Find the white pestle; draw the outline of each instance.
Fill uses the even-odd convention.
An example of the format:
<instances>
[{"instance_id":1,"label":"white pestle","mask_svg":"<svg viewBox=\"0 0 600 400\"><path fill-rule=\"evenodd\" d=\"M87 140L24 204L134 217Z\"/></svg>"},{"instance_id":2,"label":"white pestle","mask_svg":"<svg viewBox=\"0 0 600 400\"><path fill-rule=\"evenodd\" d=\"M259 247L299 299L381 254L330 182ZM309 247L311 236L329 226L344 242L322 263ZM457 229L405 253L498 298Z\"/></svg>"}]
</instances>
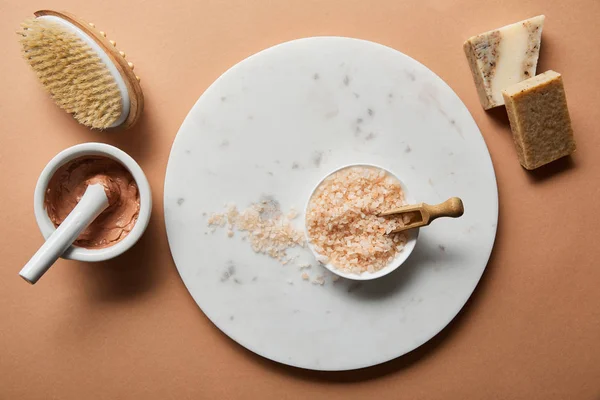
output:
<instances>
[{"instance_id":1,"label":"white pestle","mask_svg":"<svg viewBox=\"0 0 600 400\"><path fill-rule=\"evenodd\" d=\"M96 183L88 186L84 194L73 210L57 228L23 268L19 273L21 277L31 284L35 284L40 278L54 263L72 244L84 229L102 213L109 205L109 200L102 184Z\"/></svg>"}]
</instances>

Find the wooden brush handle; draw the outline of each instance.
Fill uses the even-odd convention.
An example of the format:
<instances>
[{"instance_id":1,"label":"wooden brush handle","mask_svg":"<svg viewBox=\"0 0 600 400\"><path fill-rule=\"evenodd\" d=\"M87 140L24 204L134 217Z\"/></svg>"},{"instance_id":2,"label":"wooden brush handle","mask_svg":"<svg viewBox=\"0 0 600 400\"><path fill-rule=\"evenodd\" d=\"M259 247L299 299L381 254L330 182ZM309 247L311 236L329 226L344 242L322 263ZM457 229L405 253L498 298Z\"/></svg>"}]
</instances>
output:
<instances>
[{"instance_id":1,"label":"wooden brush handle","mask_svg":"<svg viewBox=\"0 0 600 400\"><path fill-rule=\"evenodd\" d=\"M424 204L424 207L429 214L430 218L429 222L430 222L440 217L448 217L457 218L463 215L464 211L463 203L461 199L457 197L452 197L444 202L437 205L428 205Z\"/></svg>"}]
</instances>

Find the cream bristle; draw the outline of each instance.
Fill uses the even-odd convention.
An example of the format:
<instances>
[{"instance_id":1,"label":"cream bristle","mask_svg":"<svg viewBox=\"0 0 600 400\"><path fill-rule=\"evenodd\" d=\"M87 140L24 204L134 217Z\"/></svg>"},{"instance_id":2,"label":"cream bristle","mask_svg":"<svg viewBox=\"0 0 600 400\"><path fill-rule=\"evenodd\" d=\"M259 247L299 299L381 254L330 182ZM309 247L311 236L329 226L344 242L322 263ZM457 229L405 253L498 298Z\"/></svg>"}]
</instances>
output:
<instances>
[{"instance_id":1,"label":"cream bristle","mask_svg":"<svg viewBox=\"0 0 600 400\"><path fill-rule=\"evenodd\" d=\"M55 22L42 19L31 19L22 23L23 30L18 33L22 36L20 40L24 57L33 68L42 84L50 94L59 107L72 114L77 121L84 125L97 129L106 129L120 118L122 111L122 101L120 92L116 82L108 69L91 47L82 40L75 34Z\"/></svg>"}]
</instances>

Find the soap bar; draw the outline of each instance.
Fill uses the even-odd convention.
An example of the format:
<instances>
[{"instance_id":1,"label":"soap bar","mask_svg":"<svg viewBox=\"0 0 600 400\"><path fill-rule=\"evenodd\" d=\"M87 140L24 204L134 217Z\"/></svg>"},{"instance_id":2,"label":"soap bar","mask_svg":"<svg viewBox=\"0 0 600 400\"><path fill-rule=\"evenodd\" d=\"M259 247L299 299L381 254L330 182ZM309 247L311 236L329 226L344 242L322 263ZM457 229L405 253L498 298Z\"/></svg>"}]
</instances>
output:
<instances>
[{"instance_id":1,"label":"soap bar","mask_svg":"<svg viewBox=\"0 0 600 400\"><path fill-rule=\"evenodd\" d=\"M576 147L561 74L551 70L506 88L502 93L504 98L514 140L520 163L526 169L531 170L568 155L575 151Z\"/></svg>"},{"instance_id":2,"label":"soap bar","mask_svg":"<svg viewBox=\"0 0 600 400\"><path fill-rule=\"evenodd\" d=\"M501 91L511 85L535 76L539 54L542 30L545 16L541 15L472 37L465 42L463 46L475 82L482 107L487 110L504 104Z\"/></svg>"}]
</instances>

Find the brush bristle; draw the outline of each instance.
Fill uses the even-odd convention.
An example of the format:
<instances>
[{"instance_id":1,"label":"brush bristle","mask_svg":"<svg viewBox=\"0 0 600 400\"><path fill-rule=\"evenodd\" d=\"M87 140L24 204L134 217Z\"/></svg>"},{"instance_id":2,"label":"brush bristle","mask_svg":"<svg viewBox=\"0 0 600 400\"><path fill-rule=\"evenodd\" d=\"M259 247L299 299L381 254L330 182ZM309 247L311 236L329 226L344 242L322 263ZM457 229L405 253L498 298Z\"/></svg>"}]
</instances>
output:
<instances>
[{"instance_id":1,"label":"brush bristle","mask_svg":"<svg viewBox=\"0 0 600 400\"><path fill-rule=\"evenodd\" d=\"M31 19L22 23L23 30L18 33L22 36L20 40L24 57L35 71L39 79L59 107L72 114L77 121L86 126L97 129L106 129L121 117L122 109L121 95L116 82L107 67L92 48L71 31L55 22L42 19Z\"/></svg>"}]
</instances>

